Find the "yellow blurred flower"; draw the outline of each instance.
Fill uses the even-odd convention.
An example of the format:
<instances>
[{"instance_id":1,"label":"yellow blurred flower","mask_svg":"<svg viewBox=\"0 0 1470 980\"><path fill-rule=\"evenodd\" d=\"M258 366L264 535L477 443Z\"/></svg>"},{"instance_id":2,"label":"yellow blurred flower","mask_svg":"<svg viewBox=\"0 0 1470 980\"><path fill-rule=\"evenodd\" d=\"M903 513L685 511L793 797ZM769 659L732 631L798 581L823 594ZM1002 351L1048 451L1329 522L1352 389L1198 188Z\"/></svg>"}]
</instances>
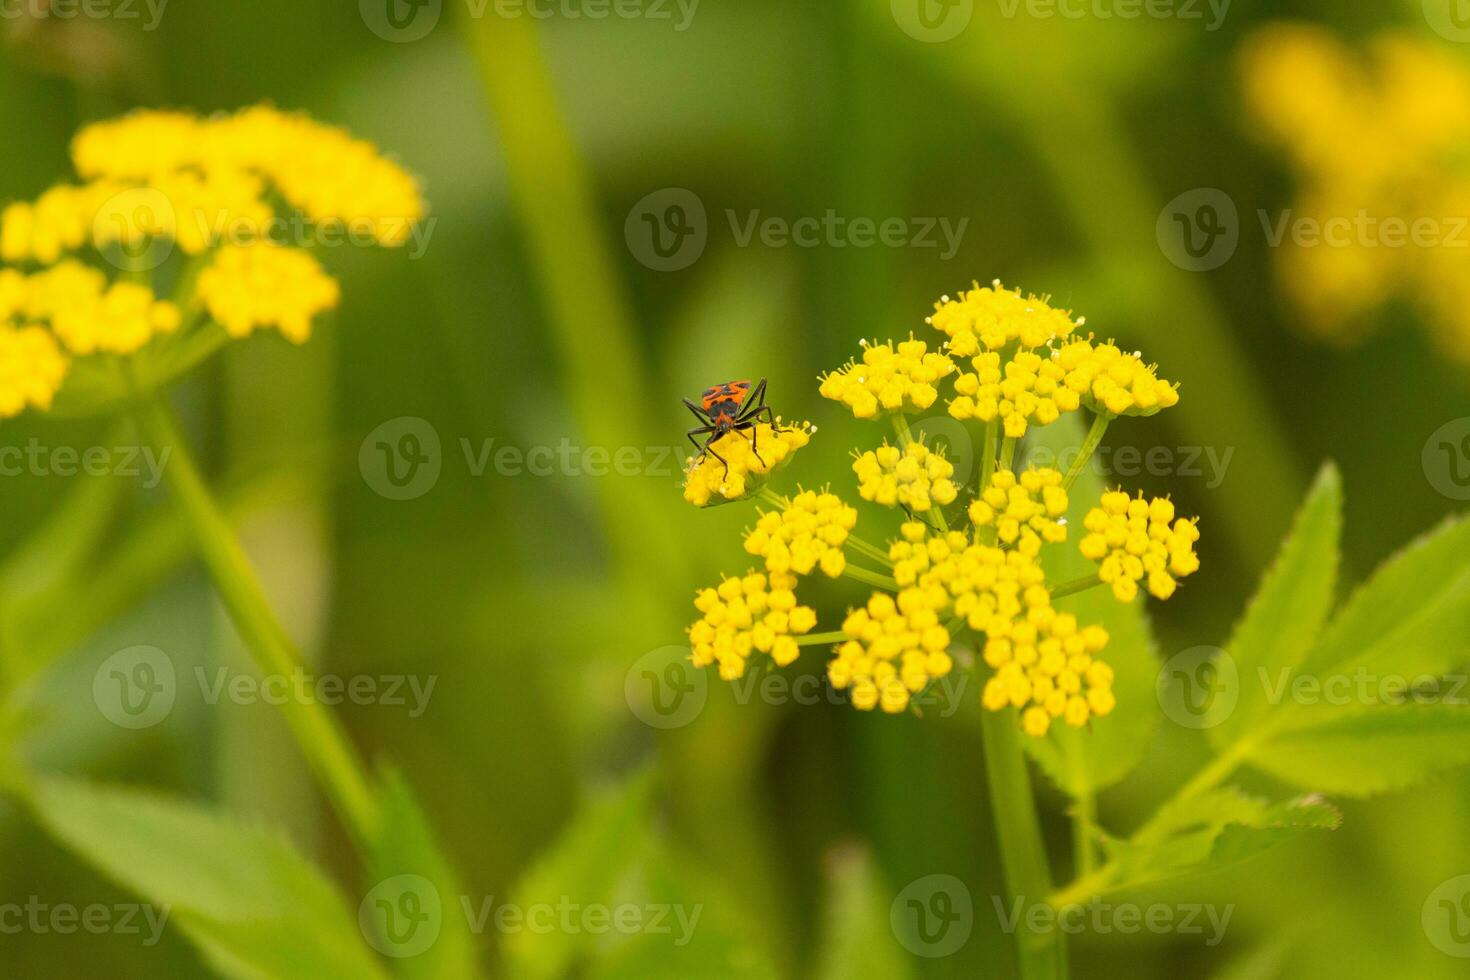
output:
<instances>
[{"instance_id":1,"label":"yellow blurred flower","mask_svg":"<svg viewBox=\"0 0 1470 980\"><path fill-rule=\"evenodd\" d=\"M822 396L845 404L858 419L874 418L881 412L911 411L920 412L928 409L938 397L936 382L954 371L954 365L947 355L928 351L926 342L910 338L907 342L873 344L863 341L864 351L862 358L826 375L821 379L820 392Z\"/></svg>"},{"instance_id":2,"label":"yellow blurred flower","mask_svg":"<svg viewBox=\"0 0 1470 980\"><path fill-rule=\"evenodd\" d=\"M816 614L810 607L798 605L795 597L796 575L789 573L773 573L769 576L753 571L740 578L724 578L718 587L705 589L698 593L694 604L702 617L689 628L693 664L698 668L717 663L722 679L733 681L743 676L750 658L757 655L767 656L778 666L786 666L795 661L800 653L796 637L809 632L816 623Z\"/></svg>"},{"instance_id":3,"label":"yellow blurred flower","mask_svg":"<svg viewBox=\"0 0 1470 980\"><path fill-rule=\"evenodd\" d=\"M1118 601L1131 602L1138 592L1138 583L1147 576L1147 588L1157 598L1168 599L1177 588L1177 580L1195 572L1200 564L1193 545L1200 538L1196 521L1175 517L1174 505L1165 498L1144 499L1141 495L1131 500L1122 490L1103 493L1099 506L1090 510L1083 522L1087 533L1079 543L1080 552L1090 560L1100 562L1099 575L1102 582L1109 585Z\"/></svg>"},{"instance_id":4,"label":"yellow blurred flower","mask_svg":"<svg viewBox=\"0 0 1470 980\"><path fill-rule=\"evenodd\" d=\"M687 460L684 499L699 507L744 499L759 490L773 471L786 463L797 450L807 445L815 428L806 424L774 428L766 423L757 423L753 429L729 431L710 445L713 451ZM714 453L728 464L728 469Z\"/></svg>"},{"instance_id":5,"label":"yellow blurred flower","mask_svg":"<svg viewBox=\"0 0 1470 980\"><path fill-rule=\"evenodd\" d=\"M1080 318L1074 320L1068 312L1054 309L1045 298L1029 295L1023 296L1019 289L1006 289L995 279L989 287L980 287L977 282L972 290L962 291L956 300L944 295L935 306L935 312L925 321L949 337L947 348L950 354L961 357L971 357L983 351L1000 351L1016 343L1023 350L1043 347L1056 338L1066 337L1085 322Z\"/></svg>"},{"instance_id":6,"label":"yellow blurred flower","mask_svg":"<svg viewBox=\"0 0 1470 980\"><path fill-rule=\"evenodd\" d=\"M843 623L842 632L850 638L838 646L835 657L828 664L828 679L834 689L848 691L852 705L862 711L878 707L891 714L906 710L912 695L923 691L932 680L949 675L954 663L948 652L951 636L939 619L940 606L929 591L915 587L900 591L896 598L885 593L875 593L864 607L851 612Z\"/></svg>"},{"instance_id":7,"label":"yellow blurred flower","mask_svg":"<svg viewBox=\"0 0 1470 980\"><path fill-rule=\"evenodd\" d=\"M0 323L0 419L13 417L28 407L48 409L55 394L60 387L68 369L68 361L51 334L43 328L32 326L17 328Z\"/></svg>"},{"instance_id":8,"label":"yellow blurred flower","mask_svg":"<svg viewBox=\"0 0 1470 980\"><path fill-rule=\"evenodd\" d=\"M233 337L243 337L260 327L274 326L292 342L300 344L309 338L314 317L337 306L340 299L340 287L309 252L261 242L252 245L222 247L208 268L200 274L196 291L213 318Z\"/></svg>"},{"instance_id":9,"label":"yellow blurred flower","mask_svg":"<svg viewBox=\"0 0 1470 980\"><path fill-rule=\"evenodd\" d=\"M941 507L953 502L959 493L952 479L955 468L940 451L931 449L921 441L910 441L901 448L885 444L875 451L866 452L857 457L852 468L858 479L860 496L865 500L890 507L899 506L912 513L924 513L936 505Z\"/></svg>"},{"instance_id":10,"label":"yellow blurred flower","mask_svg":"<svg viewBox=\"0 0 1470 980\"><path fill-rule=\"evenodd\" d=\"M31 326L47 325L69 352L80 356L95 353L130 354L147 344L154 336L174 332L180 324L180 312L171 302L159 301L149 287L131 282L109 283L101 272L74 260L66 260L55 266L27 276L14 270L0 271L0 323L17 316Z\"/></svg>"},{"instance_id":11,"label":"yellow blurred flower","mask_svg":"<svg viewBox=\"0 0 1470 980\"><path fill-rule=\"evenodd\" d=\"M804 576L818 567L829 577L839 577L847 566L843 546L857 520L857 511L832 493L805 491L796 495L783 510L763 513L754 528L745 537L745 548L748 553L764 558L767 571L774 573L794 572Z\"/></svg>"}]
</instances>

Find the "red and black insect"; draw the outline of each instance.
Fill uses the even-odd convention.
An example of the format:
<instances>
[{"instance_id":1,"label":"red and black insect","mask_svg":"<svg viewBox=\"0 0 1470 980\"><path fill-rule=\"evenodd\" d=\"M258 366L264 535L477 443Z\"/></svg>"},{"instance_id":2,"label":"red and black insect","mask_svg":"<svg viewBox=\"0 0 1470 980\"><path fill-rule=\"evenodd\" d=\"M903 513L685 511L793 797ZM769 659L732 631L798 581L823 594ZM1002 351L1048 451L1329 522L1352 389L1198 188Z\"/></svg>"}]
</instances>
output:
<instances>
[{"instance_id":1,"label":"red and black insect","mask_svg":"<svg viewBox=\"0 0 1470 980\"><path fill-rule=\"evenodd\" d=\"M688 431L687 436L699 452L696 462L707 453L720 460L728 477L728 462L712 448L712 443L730 431L749 431L754 455L763 463L757 448L757 422L764 420L775 428L773 411L765 405L766 378L753 385L748 381L733 381L713 386L703 391L699 405L686 398L684 403L702 424ZM708 436L701 444L696 436Z\"/></svg>"}]
</instances>

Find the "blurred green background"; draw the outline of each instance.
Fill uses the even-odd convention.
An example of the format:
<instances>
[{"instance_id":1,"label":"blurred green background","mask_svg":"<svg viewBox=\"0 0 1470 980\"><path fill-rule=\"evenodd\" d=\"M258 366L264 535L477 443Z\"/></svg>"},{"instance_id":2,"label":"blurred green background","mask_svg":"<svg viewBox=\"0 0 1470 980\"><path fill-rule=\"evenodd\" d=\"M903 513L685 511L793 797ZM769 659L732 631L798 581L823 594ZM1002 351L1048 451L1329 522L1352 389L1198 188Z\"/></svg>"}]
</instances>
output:
<instances>
[{"instance_id":1,"label":"blurred green background","mask_svg":"<svg viewBox=\"0 0 1470 980\"><path fill-rule=\"evenodd\" d=\"M739 542L751 505L696 512L679 498L686 397L729 377L767 377L776 412L821 427L783 479L850 491L849 452L883 436L816 397L816 375L855 354L859 339L916 333L937 296L992 277L1054 298L1182 383L1180 409L1110 431L1108 445L1171 450L1165 472L1115 475L1202 515L1202 570L1154 617L1162 655L1224 640L1321 459L1339 461L1347 488L1345 583L1458 507L1427 480L1420 454L1432 431L1465 411L1468 379L1395 310L1363 346L1335 351L1305 340L1273 285L1272 254L1253 215L1290 206L1294 180L1245 118L1235 56L1243 37L1283 17L1324 22L1351 40L1396 25L1435 41L1418 4L1238 3L1213 20L1037 17L979 0L965 29L941 43L886 0L810 4L715 0L653 16L515 17L450 0L420 40L387 40L370 28L372 3L172 2L152 31L142 19L0 18L0 201L28 199L69 174L67 142L78 124L148 105L222 111L264 100L351 128L421 174L434 222L422 256L384 250L323 256L344 287L342 307L300 351L271 335L233 346L177 391L180 408L289 627L326 674L438 678L425 712L377 703L339 709L364 752L399 763L423 799L470 896L506 896L592 799L644 771L654 788L617 838L639 855L610 874L638 893L704 907L698 941L678 950L660 936L589 938L570 976L811 976L833 968L842 930L856 924L916 977L1011 976L1015 967L991 897L1004 894L984 789L975 692L952 717L865 717L840 704L741 703L715 678L689 724L656 728L631 707L661 649L681 644L694 589L750 565ZM131 480L32 475L0 478L0 606L25 592L34 532L78 495L106 497L116 525L77 573L83 602L54 603L4 651L11 709L26 716L25 756L40 768L147 785L261 818L333 869L351 908L369 887L271 707L180 702L161 725L130 732L96 710L92 677L110 653L139 643L163 648L181 669L243 662L236 639L160 497ZM1441 880L1470 871L1470 782L1459 774L1397 796L1346 805L1343 828L1129 900L1234 906L1222 943L1195 934L1080 934L1071 943L1074 976L1428 977L1465 975L1424 936L1420 905ZM17 977L210 975L182 938L22 932L0 935L0 974ZM0 902L109 903L128 899L13 811L0 808ZM741 244L751 214L791 221L827 215L966 223L957 247ZM887 931L889 904L911 881L954 874L974 897L974 929L951 956L910 957ZM1165 203L1194 188L1221 188L1243 215L1238 250L1218 268L1192 273L1173 264L1155 233ZM1203 738L1165 722L1142 768L1100 800L1105 825L1127 831L1206 757ZM359 448L377 428L422 418L440 440L438 481L412 500L388 500ZM706 213L703 253L679 269L654 269L643 215L665 216L670 187L690 191ZM112 446L126 431L28 416L0 425L0 445ZM804 593L830 623L862 595L851 583L817 581ZM1038 778L1045 826L1059 862L1069 849L1062 799ZM632 448L636 476L588 475L589 447ZM494 462L504 446L558 450L550 476ZM486 968L496 969L508 937L480 935ZM794 671L821 673L810 651Z\"/></svg>"}]
</instances>

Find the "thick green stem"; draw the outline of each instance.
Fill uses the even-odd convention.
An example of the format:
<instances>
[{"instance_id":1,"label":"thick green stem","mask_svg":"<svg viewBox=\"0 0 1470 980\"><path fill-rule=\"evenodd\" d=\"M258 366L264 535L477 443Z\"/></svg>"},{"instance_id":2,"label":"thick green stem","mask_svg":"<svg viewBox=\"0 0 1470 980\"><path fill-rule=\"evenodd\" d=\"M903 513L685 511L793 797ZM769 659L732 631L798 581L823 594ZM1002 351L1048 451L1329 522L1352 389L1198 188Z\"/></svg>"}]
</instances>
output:
<instances>
[{"instance_id":1,"label":"thick green stem","mask_svg":"<svg viewBox=\"0 0 1470 980\"><path fill-rule=\"evenodd\" d=\"M984 747L990 802L995 820L1005 881L1013 902L1020 901L1021 914L1016 920L1015 938L1022 980L1055 980L1068 976L1065 936L1056 928L1043 932L1028 929L1026 909L1045 901L1051 890L1048 863L1014 713L983 711L982 716Z\"/></svg>"},{"instance_id":2,"label":"thick green stem","mask_svg":"<svg viewBox=\"0 0 1470 980\"><path fill-rule=\"evenodd\" d=\"M218 592L245 645L262 673L289 677L304 669L304 662L272 610L243 549L196 466L172 414L162 400L155 398L139 407L139 429L157 448L170 450L164 477L175 495ZM289 698L283 706L283 715L299 747L351 833L362 845L377 839L378 803L369 779L343 729L318 701Z\"/></svg>"},{"instance_id":3,"label":"thick green stem","mask_svg":"<svg viewBox=\"0 0 1470 980\"><path fill-rule=\"evenodd\" d=\"M1095 573L1055 586L1051 591L1051 596L1054 600L1079 593L1095 587L1101 584L1101 578Z\"/></svg>"},{"instance_id":4,"label":"thick green stem","mask_svg":"<svg viewBox=\"0 0 1470 980\"><path fill-rule=\"evenodd\" d=\"M1014 456L1017 446L1018 440L1014 437L1006 436L1001 444L1000 464L1000 469L1009 471L1013 470L1014 460Z\"/></svg>"},{"instance_id":5,"label":"thick green stem","mask_svg":"<svg viewBox=\"0 0 1470 980\"><path fill-rule=\"evenodd\" d=\"M892 578L859 566L848 564L843 571L843 575L865 584L893 592L898 592L897 582Z\"/></svg>"},{"instance_id":6,"label":"thick green stem","mask_svg":"<svg viewBox=\"0 0 1470 980\"><path fill-rule=\"evenodd\" d=\"M900 446L905 447L914 441L912 435L910 424L905 414L901 412L896 412L892 418L893 424Z\"/></svg>"},{"instance_id":7,"label":"thick green stem","mask_svg":"<svg viewBox=\"0 0 1470 980\"><path fill-rule=\"evenodd\" d=\"M980 478L979 491L981 495L989 485L994 474L996 465L997 443L999 435L999 424L997 419L992 419L986 423L982 451L982 465Z\"/></svg>"},{"instance_id":8,"label":"thick green stem","mask_svg":"<svg viewBox=\"0 0 1470 980\"><path fill-rule=\"evenodd\" d=\"M1063 489L1069 492L1089 462L1107 429L1112 417L1105 414L1096 415L1075 460L1070 467L1063 481Z\"/></svg>"},{"instance_id":9,"label":"thick green stem","mask_svg":"<svg viewBox=\"0 0 1470 980\"><path fill-rule=\"evenodd\" d=\"M797 637L797 645L801 647L840 643L849 639L847 634L839 630L815 634L811 634Z\"/></svg>"}]
</instances>

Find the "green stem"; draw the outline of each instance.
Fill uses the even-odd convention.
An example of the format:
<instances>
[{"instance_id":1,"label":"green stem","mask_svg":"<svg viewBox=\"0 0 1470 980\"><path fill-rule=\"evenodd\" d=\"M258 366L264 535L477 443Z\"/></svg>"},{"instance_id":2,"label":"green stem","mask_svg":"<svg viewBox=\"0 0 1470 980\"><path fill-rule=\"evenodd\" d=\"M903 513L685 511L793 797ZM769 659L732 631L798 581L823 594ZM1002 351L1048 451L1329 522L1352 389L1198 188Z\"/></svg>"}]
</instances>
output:
<instances>
[{"instance_id":1,"label":"green stem","mask_svg":"<svg viewBox=\"0 0 1470 980\"><path fill-rule=\"evenodd\" d=\"M1084 779L1082 784L1086 789L1075 798L1072 820L1075 865L1078 878L1084 878L1096 869L1096 855L1093 839L1093 829L1096 824L1096 798Z\"/></svg>"},{"instance_id":2,"label":"green stem","mask_svg":"<svg viewBox=\"0 0 1470 980\"><path fill-rule=\"evenodd\" d=\"M892 418L893 424L899 443L900 447L905 447L914 441L908 419L903 412L896 412Z\"/></svg>"},{"instance_id":3,"label":"green stem","mask_svg":"<svg viewBox=\"0 0 1470 980\"><path fill-rule=\"evenodd\" d=\"M1018 441L1015 437L1006 436L1001 444L1000 469L1009 471L1013 470L1014 456Z\"/></svg>"},{"instance_id":4,"label":"green stem","mask_svg":"<svg viewBox=\"0 0 1470 980\"><path fill-rule=\"evenodd\" d=\"M893 563L887 552L849 533L845 543L859 553L873 560L877 561L891 568Z\"/></svg>"},{"instance_id":5,"label":"green stem","mask_svg":"<svg viewBox=\"0 0 1470 980\"><path fill-rule=\"evenodd\" d=\"M303 660L273 612L242 547L195 464L169 408L158 396L139 406L139 429L157 448L170 450L164 477L174 493L216 587L240 635L262 673L289 677L305 669ZM378 804L370 782L343 729L318 701L290 698L283 706L283 715L298 745L346 825L361 845L377 839Z\"/></svg>"},{"instance_id":6,"label":"green stem","mask_svg":"<svg viewBox=\"0 0 1470 980\"><path fill-rule=\"evenodd\" d=\"M1030 931L1024 909L1043 901L1051 890L1048 864L1014 712L982 711L982 721L986 769L991 806L997 830L1001 861L1007 888L1014 898L1019 899L1023 911L1015 926L1020 976L1025 980L1055 980L1068 976L1065 940L1061 930Z\"/></svg>"},{"instance_id":7,"label":"green stem","mask_svg":"<svg viewBox=\"0 0 1470 980\"><path fill-rule=\"evenodd\" d=\"M848 564L842 574L859 582L892 592L898 592L898 585L894 579L862 567Z\"/></svg>"},{"instance_id":8,"label":"green stem","mask_svg":"<svg viewBox=\"0 0 1470 980\"><path fill-rule=\"evenodd\" d=\"M1111 421L1111 416L1104 414L1097 414L1094 418L1091 426L1076 458L1069 469L1063 481L1063 489L1069 492L1092 457Z\"/></svg>"},{"instance_id":9,"label":"green stem","mask_svg":"<svg viewBox=\"0 0 1470 980\"><path fill-rule=\"evenodd\" d=\"M988 487L994 474L997 450L997 442L999 435L999 426L998 419L992 419L986 423L982 451L982 464L979 488L980 495Z\"/></svg>"},{"instance_id":10,"label":"green stem","mask_svg":"<svg viewBox=\"0 0 1470 980\"><path fill-rule=\"evenodd\" d=\"M840 643L850 638L842 630L822 633L805 635L797 637L797 645L801 647Z\"/></svg>"},{"instance_id":11,"label":"green stem","mask_svg":"<svg viewBox=\"0 0 1470 980\"><path fill-rule=\"evenodd\" d=\"M1098 574L1094 574L1075 579L1054 587L1051 591L1051 596L1054 600L1082 592L1100 585L1101 581Z\"/></svg>"}]
</instances>

